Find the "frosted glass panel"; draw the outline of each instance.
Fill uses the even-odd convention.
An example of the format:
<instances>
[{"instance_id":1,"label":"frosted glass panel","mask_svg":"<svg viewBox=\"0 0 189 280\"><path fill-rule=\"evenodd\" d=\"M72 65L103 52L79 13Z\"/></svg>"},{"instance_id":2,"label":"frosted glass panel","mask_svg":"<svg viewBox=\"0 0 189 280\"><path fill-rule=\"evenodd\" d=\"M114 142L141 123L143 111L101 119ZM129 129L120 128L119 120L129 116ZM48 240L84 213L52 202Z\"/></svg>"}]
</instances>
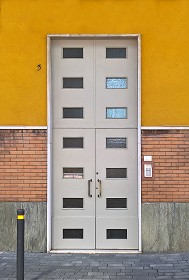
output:
<instances>
[{"instance_id":1,"label":"frosted glass panel","mask_svg":"<svg viewBox=\"0 0 189 280\"><path fill-rule=\"evenodd\" d=\"M69 167L65 167L67 168L63 168L63 178L66 179L82 179L83 177L83 168L77 168Z\"/></svg>"},{"instance_id":2,"label":"frosted glass panel","mask_svg":"<svg viewBox=\"0 0 189 280\"><path fill-rule=\"evenodd\" d=\"M112 78L106 78L106 88L109 89L126 89L127 87L127 78L116 78L110 77Z\"/></svg>"},{"instance_id":3,"label":"frosted glass panel","mask_svg":"<svg viewBox=\"0 0 189 280\"><path fill-rule=\"evenodd\" d=\"M127 148L127 145L126 138L106 138L106 148Z\"/></svg>"},{"instance_id":4,"label":"frosted glass panel","mask_svg":"<svg viewBox=\"0 0 189 280\"><path fill-rule=\"evenodd\" d=\"M127 117L127 108L123 107L124 108L106 108L106 118L111 119L126 119Z\"/></svg>"}]
</instances>

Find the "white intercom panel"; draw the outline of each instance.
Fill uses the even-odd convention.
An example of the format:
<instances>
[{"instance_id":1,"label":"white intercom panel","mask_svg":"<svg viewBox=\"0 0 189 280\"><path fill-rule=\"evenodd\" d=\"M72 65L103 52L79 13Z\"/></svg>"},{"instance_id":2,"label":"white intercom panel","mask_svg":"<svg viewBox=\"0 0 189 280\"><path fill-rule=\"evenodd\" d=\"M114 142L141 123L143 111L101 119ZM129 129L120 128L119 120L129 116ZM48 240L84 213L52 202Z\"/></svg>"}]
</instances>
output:
<instances>
[{"instance_id":1,"label":"white intercom panel","mask_svg":"<svg viewBox=\"0 0 189 280\"><path fill-rule=\"evenodd\" d=\"M152 176L152 164L144 164L144 177L149 178L153 177Z\"/></svg>"}]
</instances>

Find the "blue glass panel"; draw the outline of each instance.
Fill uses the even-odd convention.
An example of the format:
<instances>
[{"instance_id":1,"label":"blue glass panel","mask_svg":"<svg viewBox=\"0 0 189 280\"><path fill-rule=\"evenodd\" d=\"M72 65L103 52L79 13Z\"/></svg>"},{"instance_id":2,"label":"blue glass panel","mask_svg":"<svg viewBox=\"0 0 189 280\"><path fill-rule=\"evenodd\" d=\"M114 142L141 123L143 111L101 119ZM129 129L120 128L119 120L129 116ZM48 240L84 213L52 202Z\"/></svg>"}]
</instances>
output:
<instances>
[{"instance_id":1,"label":"blue glass panel","mask_svg":"<svg viewBox=\"0 0 189 280\"><path fill-rule=\"evenodd\" d=\"M127 78L106 78L106 88L109 89L126 89L127 87Z\"/></svg>"},{"instance_id":2,"label":"blue glass panel","mask_svg":"<svg viewBox=\"0 0 189 280\"><path fill-rule=\"evenodd\" d=\"M126 119L127 117L127 108L106 108L106 118L111 119Z\"/></svg>"}]
</instances>

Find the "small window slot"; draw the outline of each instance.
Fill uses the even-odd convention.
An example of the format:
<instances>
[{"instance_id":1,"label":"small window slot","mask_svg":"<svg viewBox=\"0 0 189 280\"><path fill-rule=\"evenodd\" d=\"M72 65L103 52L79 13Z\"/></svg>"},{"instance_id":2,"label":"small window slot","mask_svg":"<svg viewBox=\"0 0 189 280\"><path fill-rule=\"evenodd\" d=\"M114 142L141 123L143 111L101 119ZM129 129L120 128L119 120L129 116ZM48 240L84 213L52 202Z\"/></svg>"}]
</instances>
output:
<instances>
[{"instance_id":1,"label":"small window slot","mask_svg":"<svg viewBox=\"0 0 189 280\"><path fill-rule=\"evenodd\" d=\"M106 208L109 209L127 209L127 198L106 198Z\"/></svg>"},{"instance_id":2,"label":"small window slot","mask_svg":"<svg viewBox=\"0 0 189 280\"><path fill-rule=\"evenodd\" d=\"M79 209L79 208L83 209L83 198L63 198L63 208L70 209Z\"/></svg>"},{"instance_id":3,"label":"small window slot","mask_svg":"<svg viewBox=\"0 0 189 280\"><path fill-rule=\"evenodd\" d=\"M63 148L83 148L83 137L64 137L63 140Z\"/></svg>"},{"instance_id":4,"label":"small window slot","mask_svg":"<svg viewBox=\"0 0 189 280\"><path fill-rule=\"evenodd\" d=\"M68 89L82 89L83 87L83 78L74 78L76 77L72 78L71 77L67 78L63 78L63 88Z\"/></svg>"},{"instance_id":5,"label":"small window slot","mask_svg":"<svg viewBox=\"0 0 189 280\"><path fill-rule=\"evenodd\" d=\"M111 107L107 107L106 110L106 118L109 119L127 119L127 108L125 107L114 107L116 108Z\"/></svg>"},{"instance_id":6,"label":"small window slot","mask_svg":"<svg viewBox=\"0 0 189 280\"><path fill-rule=\"evenodd\" d=\"M107 239L127 239L127 229L107 229Z\"/></svg>"},{"instance_id":7,"label":"small window slot","mask_svg":"<svg viewBox=\"0 0 189 280\"><path fill-rule=\"evenodd\" d=\"M126 77L107 77L106 80L106 89L127 89L128 87L128 78Z\"/></svg>"},{"instance_id":8,"label":"small window slot","mask_svg":"<svg viewBox=\"0 0 189 280\"><path fill-rule=\"evenodd\" d=\"M109 179L126 179L127 177L127 168L106 168L106 178Z\"/></svg>"},{"instance_id":9,"label":"small window slot","mask_svg":"<svg viewBox=\"0 0 189 280\"><path fill-rule=\"evenodd\" d=\"M68 108L63 108L63 118L78 119L76 118L81 119L83 118L83 108L70 108L66 107Z\"/></svg>"},{"instance_id":10,"label":"small window slot","mask_svg":"<svg viewBox=\"0 0 189 280\"><path fill-rule=\"evenodd\" d=\"M106 148L116 149L119 148L127 148L127 139L125 138L114 138L110 137L112 138L106 138Z\"/></svg>"},{"instance_id":11,"label":"small window slot","mask_svg":"<svg viewBox=\"0 0 189 280\"><path fill-rule=\"evenodd\" d=\"M83 239L83 229L77 229L73 228L75 229L63 229L63 239Z\"/></svg>"},{"instance_id":12,"label":"small window slot","mask_svg":"<svg viewBox=\"0 0 189 280\"><path fill-rule=\"evenodd\" d=\"M83 58L83 48L63 48L63 58L78 58L76 59L80 58Z\"/></svg>"},{"instance_id":13,"label":"small window slot","mask_svg":"<svg viewBox=\"0 0 189 280\"><path fill-rule=\"evenodd\" d=\"M63 179L82 179L84 178L83 169L84 168L76 167L67 167L63 168Z\"/></svg>"},{"instance_id":14,"label":"small window slot","mask_svg":"<svg viewBox=\"0 0 189 280\"><path fill-rule=\"evenodd\" d=\"M106 48L106 58L112 58L110 59L119 58L126 58L126 48Z\"/></svg>"}]
</instances>

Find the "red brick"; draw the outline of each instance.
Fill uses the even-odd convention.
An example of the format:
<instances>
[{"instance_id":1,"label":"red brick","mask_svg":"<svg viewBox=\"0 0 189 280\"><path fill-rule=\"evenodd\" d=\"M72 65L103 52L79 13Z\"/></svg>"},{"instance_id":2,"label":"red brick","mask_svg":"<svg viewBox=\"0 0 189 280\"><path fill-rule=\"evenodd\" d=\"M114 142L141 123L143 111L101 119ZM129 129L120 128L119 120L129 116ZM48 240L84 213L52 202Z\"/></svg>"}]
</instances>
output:
<instances>
[{"instance_id":1,"label":"red brick","mask_svg":"<svg viewBox=\"0 0 189 280\"><path fill-rule=\"evenodd\" d=\"M153 155L153 178L147 178L149 179L142 178L142 202L189 202L189 130L172 130L166 131L162 130L157 133L153 133L153 131L146 133L142 133L142 160L144 155Z\"/></svg>"},{"instance_id":2,"label":"red brick","mask_svg":"<svg viewBox=\"0 0 189 280\"><path fill-rule=\"evenodd\" d=\"M34 133L33 130L0 130L0 138L4 140L1 142L0 157L0 201L46 201L46 190L47 156L47 151L46 147L47 139L47 131L43 130L37 131L40 133Z\"/></svg>"}]
</instances>

